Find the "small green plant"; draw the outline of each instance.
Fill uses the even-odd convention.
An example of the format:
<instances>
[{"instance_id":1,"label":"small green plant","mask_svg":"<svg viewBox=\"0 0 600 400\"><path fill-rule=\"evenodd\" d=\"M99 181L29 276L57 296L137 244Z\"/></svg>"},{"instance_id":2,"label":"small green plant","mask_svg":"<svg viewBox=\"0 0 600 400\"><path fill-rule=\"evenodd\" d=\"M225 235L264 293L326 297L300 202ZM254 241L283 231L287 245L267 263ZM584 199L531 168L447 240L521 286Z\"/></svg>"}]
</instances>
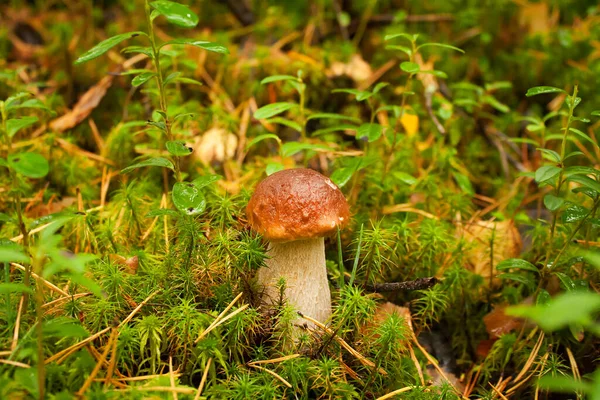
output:
<instances>
[{"instance_id":1,"label":"small green plant","mask_svg":"<svg viewBox=\"0 0 600 400\"><path fill-rule=\"evenodd\" d=\"M124 53L140 53L146 55L152 62L155 70L135 70L128 72L136 75L132 80L132 86L140 86L151 80L155 80L157 85L159 106L155 113L155 118L147 123L162 133L162 140L171 158L157 157L150 158L123 169L121 173L127 173L139 168L155 166L168 169L174 172L176 181L172 191L172 202L180 212L191 216L203 212L206 206L206 201L201 189L212 181L203 177L191 182L184 182L181 172L181 157L189 156L193 149L177 138L173 130L173 124L186 115L182 114L171 115L168 110L167 91L167 85L176 83L193 84L201 84L193 79L180 76L181 72L175 71L165 76L165 72L161 67L161 59L167 51L166 47L183 45L194 46L209 51L223 54L227 54L228 50L222 46L211 42L193 39L183 38L173 39L162 43L158 43L154 30L154 20L162 15L168 22L181 28L192 28L198 24L198 16L186 6L175 2L164 0L150 2L146 0L145 5L146 22L147 32L136 31L117 35L103 41L82 55L74 63L79 64L95 59L125 40L140 36L144 38L149 45L143 46L131 46L124 49Z\"/></svg>"}]
</instances>

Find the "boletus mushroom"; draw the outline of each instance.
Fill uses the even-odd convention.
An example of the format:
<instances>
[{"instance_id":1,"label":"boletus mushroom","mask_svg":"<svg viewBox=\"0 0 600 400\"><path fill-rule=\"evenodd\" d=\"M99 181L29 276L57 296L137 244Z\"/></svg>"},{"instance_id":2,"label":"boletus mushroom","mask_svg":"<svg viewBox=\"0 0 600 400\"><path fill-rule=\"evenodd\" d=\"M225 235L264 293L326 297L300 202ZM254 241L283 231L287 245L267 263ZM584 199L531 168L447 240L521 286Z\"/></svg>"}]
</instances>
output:
<instances>
[{"instance_id":1,"label":"boletus mushroom","mask_svg":"<svg viewBox=\"0 0 600 400\"><path fill-rule=\"evenodd\" d=\"M325 322L331 314L331 297L327 278L324 239L346 225L349 219L349 209L346 199L340 190L330 179L311 169L299 168L276 172L259 183L247 206L247 217L252 229L269 241L266 266L258 271L258 283L264 287L263 302L269 307L277 302L279 295L276 284L283 277L286 282L285 296L287 300L296 310L321 322Z\"/></svg>"}]
</instances>

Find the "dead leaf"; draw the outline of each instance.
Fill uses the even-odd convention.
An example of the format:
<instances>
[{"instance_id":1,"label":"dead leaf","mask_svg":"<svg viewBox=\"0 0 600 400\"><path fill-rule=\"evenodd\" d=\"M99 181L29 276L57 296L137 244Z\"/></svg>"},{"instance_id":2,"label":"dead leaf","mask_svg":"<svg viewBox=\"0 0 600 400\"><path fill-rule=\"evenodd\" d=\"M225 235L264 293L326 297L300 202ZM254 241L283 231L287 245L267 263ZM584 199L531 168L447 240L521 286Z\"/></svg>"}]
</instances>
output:
<instances>
[{"instance_id":1,"label":"dead leaf","mask_svg":"<svg viewBox=\"0 0 600 400\"><path fill-rule=\"evenodd\" d=\"M457 234L465 239L469 244L466 250L465 255L471 271L485 278L488 283L491 275L495 276L497 273L495 266L502 261L506 259L519 257L522 247L522 243L520 235L512 220L500 221L490 221L476 220L463 225L458 225ZM490 263L493 262L493 271ZM495 279L494 283L500 282Z\"/></svg>"},{"instance_id":2,"label":"dead leaf","mask_svg":"<svg viewBox=\"0 0 600 400\"><path fill-rule=\"evenodd\" d=\"M194 157L205 165L209 165L213 163L221 163L234 157L238 142L237 136L230 132L222 128L214 127L207 131L199 138L197 140L194 146Z\"/></svg>"},{"instance_id":3,"label":"dead leaf","mask_svg":"<svg viewBox=\"0 0 600 400\"><path fill-rule=\"evenodd\" d=\"M543 1L536 3L527 3L520 8L519 17L519 25L526 27L530 34L544 34L550 31L553 24L553 21L550 15L548 3Z\"/></svg>"},{"instance_id":4,"label":"dead leaf","mask_svg":"<svg viewBox=\"0 0 600 400\"><path fill-rule=\"evenodd\" d=\"M71 206L76 203L77 199L74 197L65 197L58 201L52 201L47 204L40 204L36 205L27 211L27 216L31 218L37 218L51 214L59 212Z\"/></svg>"},{"instance_id":5,"label":"dead leaf","mask_svg":"<svg viewBox=\"0 0 600 400\"><path fill-rule=\"evenodd\" d=\"M491 339L496 339L505 334L521 328L524 324L524 320L516 317L510 316L505 313L506 306L497 306L489 313L482 318L487 332Z\"/></svg>"},{"instance_id":6,"label":"dead leaf","mask_svg":"<svg viewBox=\"0 0 600 400\"><path fill-rule=\"evenodd\" d=\"M90 115L94 108L96 108L106 93L108 89L112 84L114 77L110 75L105 77L87 91L79 100L71 111L60 117L54 120L50 124L51 129L58 132L63 132L74 127Z\"/></svg>"},{"instance_id":7,"label":"dead leaf","mask_svg":"<svg viewBox=\"0 0 600 400\"><path fill-rule=\"evenodd\" d=\"M360 83L368 79L372 76L373 72L369 64L358 54L353 54L347 63L337 61L332 63L330 68L326 71L327 77L333 77L345 75L351 78L355 83Z\"/></svg>"}]
</instances>

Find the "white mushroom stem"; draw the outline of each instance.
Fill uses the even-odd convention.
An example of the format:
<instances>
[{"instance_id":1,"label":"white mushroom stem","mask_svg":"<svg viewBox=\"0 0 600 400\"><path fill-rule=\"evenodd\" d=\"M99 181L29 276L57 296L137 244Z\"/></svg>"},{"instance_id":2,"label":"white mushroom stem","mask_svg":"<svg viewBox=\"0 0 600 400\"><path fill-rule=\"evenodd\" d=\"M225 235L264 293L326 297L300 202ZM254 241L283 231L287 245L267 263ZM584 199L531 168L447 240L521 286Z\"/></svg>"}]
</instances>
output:
<instances>
[{"instance_id":1,"label":"white mushroom stem","mask_svg":"<svg viewBox=\"0 0 600 400\"><path fill-rule=\"evenodd\" d=\"M281 277L286 281L285 297L289 304L293 306L296 310L321 322L325 322L331 314L331 297L327 278L324 242L324 238L310 239L279 243L271 242L267 254L270 258L266 260L267 267L258 270L258 281L265 289L263 297L266 304L273 305L279 301L279 293L276 286Z\"/></svg>"}]
</instances>

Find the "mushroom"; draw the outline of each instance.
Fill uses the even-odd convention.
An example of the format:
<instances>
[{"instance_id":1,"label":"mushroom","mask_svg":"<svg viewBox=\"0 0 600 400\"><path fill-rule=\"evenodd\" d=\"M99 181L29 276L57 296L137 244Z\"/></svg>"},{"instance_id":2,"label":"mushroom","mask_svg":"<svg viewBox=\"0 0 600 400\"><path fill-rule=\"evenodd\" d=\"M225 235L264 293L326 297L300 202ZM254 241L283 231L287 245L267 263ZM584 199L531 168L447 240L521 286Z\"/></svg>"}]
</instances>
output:
<instances>
[{"instance_id":1,"label":"mushroom","mask_svg":"<svg viewBox=\"0 0 600 400\"><path fill-rule=\"evenodd\" d=\"M269 307L276 303L279 295L276 285L281 278L286 278L285 298L296 310L321 322L325 322L331 314L331 297L327 278L324 242L324 238L342 228L349 221L349 209L346 199L340 190L330 179L311 169L299 168L276 172L259 183L247 206L247 216L252 229L269 241L266 267L259 269L257 276L259 285L264 286L263 300Z\"/></svg>"}]
</instances>

